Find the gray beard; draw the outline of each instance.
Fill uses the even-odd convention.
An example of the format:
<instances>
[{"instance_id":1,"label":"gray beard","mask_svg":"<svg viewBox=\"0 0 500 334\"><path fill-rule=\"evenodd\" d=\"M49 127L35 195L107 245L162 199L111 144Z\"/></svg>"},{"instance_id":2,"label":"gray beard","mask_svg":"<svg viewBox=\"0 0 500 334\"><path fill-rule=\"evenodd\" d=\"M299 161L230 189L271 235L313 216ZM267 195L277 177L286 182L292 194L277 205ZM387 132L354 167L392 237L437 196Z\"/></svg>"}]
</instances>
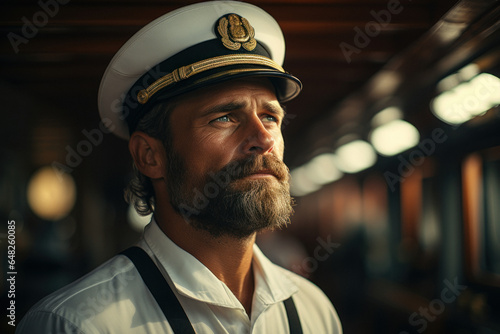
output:
<instances>
[{"instance_id":1,"label":"gray beard","mask_svg":"<svg viewBox=\"0 0 500 334\"><path fill-rule=\"evenodd\" d=\"M284 163L274 157L254 156L248 159L240 161L233 161L216 173L208 173L204 180L188 180L187 167L180 155L169 149L167 183L171 205L189 224L197 229L207 231L212 237L229 236L241 239L261 230L281 228L287 225L293 212L293 201L289 192L289 173ZM269 179L258 179L248 180L243 178L262 168L271 169L277 176L277 180Z\"/></svg>"}]
</instances>

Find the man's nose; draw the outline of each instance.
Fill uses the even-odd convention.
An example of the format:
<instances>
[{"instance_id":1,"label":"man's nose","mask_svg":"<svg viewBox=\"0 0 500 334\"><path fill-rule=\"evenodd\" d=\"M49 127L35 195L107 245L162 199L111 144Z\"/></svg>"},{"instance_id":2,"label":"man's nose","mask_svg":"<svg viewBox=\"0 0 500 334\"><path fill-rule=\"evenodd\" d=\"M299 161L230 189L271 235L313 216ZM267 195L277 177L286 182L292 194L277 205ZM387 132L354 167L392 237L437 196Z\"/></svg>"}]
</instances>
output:
<instances>
[{"instance_id":1,"label":"man's nose","mask_svg":"<svg viewBox=\"0 0 500 334\"><path fill-rule=\"evenodd\" d=\"M250 119L246 125L247 128L245 134L245 138L243 143L242 148L244 154L266 154L272 152L275 144L275 139L271 133L266 128L261 120L256 116Z\"/></svg>"}]
</instances>

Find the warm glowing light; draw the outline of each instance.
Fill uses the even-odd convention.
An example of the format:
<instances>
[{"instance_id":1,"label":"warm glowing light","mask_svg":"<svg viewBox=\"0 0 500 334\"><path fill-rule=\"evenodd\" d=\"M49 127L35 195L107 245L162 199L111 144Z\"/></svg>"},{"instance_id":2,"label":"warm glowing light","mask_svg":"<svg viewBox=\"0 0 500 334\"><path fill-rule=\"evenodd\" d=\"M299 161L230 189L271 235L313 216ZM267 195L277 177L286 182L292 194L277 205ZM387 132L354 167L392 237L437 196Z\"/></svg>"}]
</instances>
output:
<instances>
[{"instance_id":1,"label":"warm glowing light","mask_svg":"<svg viewBox=\"0 0 500 334\"><path fill-rule=\"evenodd\" d=\"M304 196L317 190L322 186L318 184L309 179L307 171L304 165L295 169L291 171L291 180L290 189L291 195L296 196Z\"/></svg>"},{"instance_id":2,"label":"warm glowing light","mask_svg":"<svg viewBox=\"0 0 500 334\"><path fill-rule=\"evenodd\" d=\"M458 71L457 75L459 76L461 81L469 81L480 73L480 69L478 64L474 63L470 63Z\"/></svg>"},{"instance_id":3,"label":"warm glowing light","mask_svg":"<svg viewBox=\"0 0 500 334\"><path fill-rule=\"evenodd\" d=\"M500 104L500 78L497 77L491 74L486 73L482 73L476 77L471 81L474 84L477 91L480 91L481 97L485 98L488 102L490 107L496 106L496 105Z\"/></svg>"},{"instance_id":4,"label":"warm glowing light","mask_svg":"<svg viewBox=\"0 0 500 334\"><path fill-rule=\"evenodd\" d=\"M304 196L321 188L321 186L340 179L344 174L337 168L336 163L337 159L335 155L331 153L326 153L317 156L307 163L291 171L291 184L290 191L293 196Z\"/></svg>"},{"instance_id":5,"label":"warm glowing light","mask_svg":"<svg viewBox=\"0 0 500 334\"><path fill-rule=\"evenodd\" d=\"M41 218L48 220L58 220L68 215L74 205L76 198L76 187L72 177L68 174L59 172L50 167L43 167L33 175L29 183L27 191L27 196L28 202L33 212Z\"/></svg>"},{"instance_id":6,"label":"warm glowing light","mask_svg":"<svg viewBox=\"0 0 500 334\"><path fill-rule=\"evenodd\" d=\"M132 228L133 229L138 232L142 232L143 231L145 226L151 221L151 218L152 214L145 216L139 215L135 209L133 205L129 205L127 216L129 224Z\"/></svg>"},{"instance_id":7,"label":"warm glowing light","mask_svg":"<svg viewBox=\"0 0 500 334\"><path fill-rule=\"evenodd\" d=\"M342 177L343 173L339 171L336 165L336 161L337 159L335 155L331 153L326 153L318 156L312 159L305 167L308 179L317 184L322 185L335 181Z\"/></svg>"},{"instance_id":8,"label":"warm glowing light","mask_svg":"<svg viewBox=\"0 0 500 334\"><path fill-rule=\"evenodd\" d=\"M337 149L336 154L338 158L337 166L341 170L347 173L355 173L361 171L370 167L375 164L376 160L376 154L374 150L370 144L362 140L356 140L342 146Z\"/></svg>"},{"instance_id":9,"label":"warm glowing light","mask_svg":"<svg viewBox=\"0 0 500 334\"><path fill-rule=\"evenodd\" d=\"M420 139L419 131L411 124L402 120L394 120L390 122L375 128L370 136L370 140L376 150L381 154L387 156L392 156L417 145Z\"/></svg>"},{"instance_id":10,"label":"warm glowing light","mask_svg":"<svg viewBox=\"0 0 500 334\"><path fill-rule=\"evenodd\" d=\"M460 102L460 98L453 89L452 91L447 91L436 97L431 103L431 107L432 111L436 117L445 122L449 124L456 125L461 124L471 119L470 114L466 112Z\"/></svg>"},{"instance_id":11,"label":"warm glowing light","mask_svg":"<svg viewBox=\"0 0 500 334\"><path fill-rule=\"evenodd\" d=\"M372 118L372 122L371 123L373 127L377 127L384 124L388 123L394 120L400 119L403 117L403 113L400 108L394 107L388 107L379 112Z\"/></svg>"},{"instance_id":12,"label":"warm glowing light","mask_svg":"<svg viewBox=\"0 0 500 334\"><path fill-rule=\"evenodd\" d=\"M464 82L452 89L442 93L431 102L431 108L434 115L443 121L449 124L456 125L463 123L475 117L483 114L491 108L500 103L500 79L490 74L485 73L481 73L469 81Z\"/></svg>"}]
</instances>

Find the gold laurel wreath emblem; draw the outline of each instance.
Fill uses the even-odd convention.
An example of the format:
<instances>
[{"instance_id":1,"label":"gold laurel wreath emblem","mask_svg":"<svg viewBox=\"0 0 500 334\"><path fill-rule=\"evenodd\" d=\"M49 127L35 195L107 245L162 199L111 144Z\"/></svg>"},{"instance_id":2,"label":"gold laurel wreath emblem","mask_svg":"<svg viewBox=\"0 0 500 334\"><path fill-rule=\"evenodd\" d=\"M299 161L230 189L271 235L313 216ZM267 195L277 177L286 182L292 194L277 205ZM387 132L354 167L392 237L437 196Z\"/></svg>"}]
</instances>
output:
<instances>
[{"instance_id":1,"label":"gold laurel wreath emblem","mask_svg":"<svg viewBox=\"0 0 500 334\"><path fill-rule=\"evenodd\" d=\"M255 32L253 28L246 19L234 14L230 14L228 18L224 17L220 19L217 29L221 37L222 42L225 47L231 50L239 50L243 46L244 49L251 51L255 49L257 43L254 37L255 36Z\"/></svg>"}]
</instances>

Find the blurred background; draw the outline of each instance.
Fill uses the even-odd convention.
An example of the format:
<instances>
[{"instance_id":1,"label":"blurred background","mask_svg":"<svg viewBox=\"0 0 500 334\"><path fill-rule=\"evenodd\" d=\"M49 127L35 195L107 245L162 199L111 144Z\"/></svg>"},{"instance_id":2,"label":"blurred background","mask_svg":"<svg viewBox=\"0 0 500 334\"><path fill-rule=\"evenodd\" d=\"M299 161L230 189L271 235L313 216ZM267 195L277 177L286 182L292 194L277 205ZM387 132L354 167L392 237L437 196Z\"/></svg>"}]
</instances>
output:
<instances>
[{"instance_id":1,"label":"blurred background","mask_svg":"<svg viewBox=\"0 0 500 334\"><path fill-rule=\"evenodd\" d=\"M285 161L292 172L292 191L298 204L290 228L258 236L260 247L275 262L309 278L324 290L336 307L347 333L500 333L500 5L495 0L293 0L249 0L267 11L280 22L288 46L284 68L301 79L305 87L300 97L289 103L283 128L286 144ZM145 220L134 215L123 199L123 190L131 176L131 162L125 142L104 131L97 112L97 92L102 75L117 49L145 24L169 11L196 1L70 0L2 0L0 14L0 105L2 139L0 143L0 205L1 303L3 311L9 306L9 227L15 225L16 323L37 300L86 273L139 239ZM12 330L4 316L0 326L2 333Z\"/></svg>"}]
</instances>

